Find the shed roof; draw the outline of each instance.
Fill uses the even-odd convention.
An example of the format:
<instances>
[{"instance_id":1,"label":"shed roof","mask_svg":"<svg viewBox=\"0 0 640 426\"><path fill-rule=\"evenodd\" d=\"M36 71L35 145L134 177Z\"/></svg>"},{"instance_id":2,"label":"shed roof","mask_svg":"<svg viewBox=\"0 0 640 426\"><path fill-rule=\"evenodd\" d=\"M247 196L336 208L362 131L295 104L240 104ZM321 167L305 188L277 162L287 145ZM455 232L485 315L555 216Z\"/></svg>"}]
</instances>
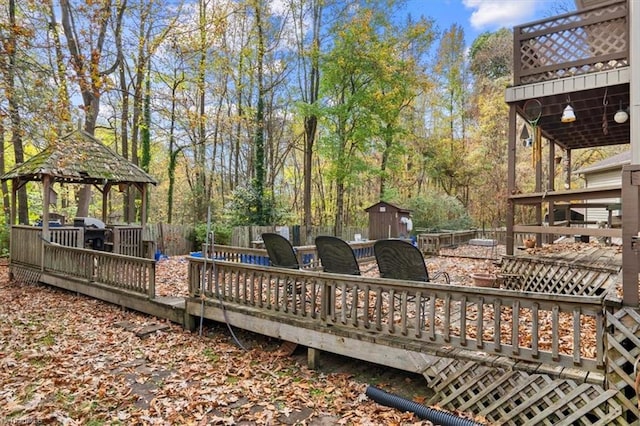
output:
<instances>
[{"instance_id":1,"label":"shed roof","mask_svg":"<svg viewBox=\"0 0 640 426\"><path fill-rule=\"evenodd\" d=\"M366 213L373 209L380 206L385 206L389 208L394 211L396 211L400 213L404 213L408 214L412 211L411 210L405 209L384 201L380 201L380 202L374 204L365 209Z\"/></svg>"},{"instance_id":2,"label":"shed roof","mask_svg":"<svg viewBox=\"0 0 640 426\"><path fill-rule=\"evenodd\" d=\"M70 183L94 184L145 183L158 184L154 178L139 167L106 146L93 136L80 129L77 129L51 143L41 152L15 167L0 177L1 180L18 179L28 181L40 181L44 175L52 176L54 181Z\"/></svg>"},{"instance_id":3,"label":"shed roof","mask_svg":"<svg viewBox=\"0 0 640 426\"><path fill-rule=\"evenodd\" d=\"M586 174L596 172L602 172L607 170L620 169L626 164L630 164L631 160L631 151L627 150L618 154L608 157L602 160L592 164L586 167L581 168L573 172L573 174Z\"/></svg>"}]
</instances>

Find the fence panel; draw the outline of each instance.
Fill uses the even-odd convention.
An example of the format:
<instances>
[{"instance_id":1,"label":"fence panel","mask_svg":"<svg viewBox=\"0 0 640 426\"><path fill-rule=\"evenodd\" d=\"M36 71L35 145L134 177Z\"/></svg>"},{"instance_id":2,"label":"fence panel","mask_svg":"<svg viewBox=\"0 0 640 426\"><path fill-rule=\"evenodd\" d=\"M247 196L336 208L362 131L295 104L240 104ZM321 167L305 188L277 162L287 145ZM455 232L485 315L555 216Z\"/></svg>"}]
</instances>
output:
<instances>
[{"instance_id":1,"label":"fence panel","mask_svg":"<svg viewBox=\"0 0 640 426\"><path fill-rule=\"evenodd\" d=\"M159 223L155 224L147 224L144 233L144 240L155 241L157 249L163 254L169 256L176 256L189 254L193 249L193 236L194 230L193 226L169 224L165 223Z\"/></svg>"}]
</instances>

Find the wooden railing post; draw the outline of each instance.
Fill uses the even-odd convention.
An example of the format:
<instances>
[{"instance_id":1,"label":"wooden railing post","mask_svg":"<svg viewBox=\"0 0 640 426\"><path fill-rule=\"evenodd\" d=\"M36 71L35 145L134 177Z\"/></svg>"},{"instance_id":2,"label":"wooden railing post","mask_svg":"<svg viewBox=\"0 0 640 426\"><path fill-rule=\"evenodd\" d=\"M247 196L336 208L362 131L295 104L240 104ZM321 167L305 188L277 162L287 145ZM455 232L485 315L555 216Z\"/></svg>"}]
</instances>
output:
<instances>
[{"instance_id":1,"label":"wooden railing post","mask_svg":"<svg viewBox=\"0 0 640 426\"><path fill-rule=\"evenodd\" d=\"M154 265L150 265L147 270L148 272L148 297L151 299L155 299L155 269Z\"/></svg>"}]
</instances>

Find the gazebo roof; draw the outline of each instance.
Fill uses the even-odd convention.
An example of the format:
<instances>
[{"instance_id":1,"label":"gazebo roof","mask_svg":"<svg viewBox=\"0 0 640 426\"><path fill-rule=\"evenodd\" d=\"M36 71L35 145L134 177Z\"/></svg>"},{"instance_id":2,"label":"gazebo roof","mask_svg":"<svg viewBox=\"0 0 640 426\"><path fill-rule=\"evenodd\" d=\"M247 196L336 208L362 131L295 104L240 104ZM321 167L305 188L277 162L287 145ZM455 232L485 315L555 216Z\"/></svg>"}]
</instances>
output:
<instances>
[{"instance_id":1,"label":"gazebo roof","mask_svg":"<svg viewBox=\"0 0 640 426\"><path fill-rule=\"evenodd\" d=\"M94 137L82 130L77 129L49 144L43 151L20 164L0 177L1 180L7 180L16 179L24 181L41 181L44 176L50 176L57 182L104 185L108 184L130 183L145 184L158 184L154 178L139 167L107 147Z\"/></svg>"}]
</instances>

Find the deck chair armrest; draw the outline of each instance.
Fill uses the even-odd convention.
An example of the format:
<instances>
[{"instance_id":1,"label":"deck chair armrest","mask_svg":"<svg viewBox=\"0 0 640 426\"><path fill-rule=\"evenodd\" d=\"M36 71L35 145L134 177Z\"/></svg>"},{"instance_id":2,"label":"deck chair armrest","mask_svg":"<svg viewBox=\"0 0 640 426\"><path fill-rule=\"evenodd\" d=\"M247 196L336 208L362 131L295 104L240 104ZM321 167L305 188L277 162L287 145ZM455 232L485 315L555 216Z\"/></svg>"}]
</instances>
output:
<instances>
[{"instance_id":1,"label":"deck chair armrest","mask_svg":"<svg viewBox=\"0 0 640 426\"><path fill-rule=\"evenodd\" d=\"M440 278L440 277L444 277L445 282L448 284L450 284L450 278L449 274L445 271L437 271L439 272L435 272L432 277L434 280Z\"/></svg>"},{"instance_id":2,"label":"deck chair armrest","mask_svg":"<svg viewBox=\"0 0 640 426\"><path fill-rule=\"evenodd\" d=\"M361 271L363 273L369 272L378 268L378 265L375 263L369 267L368 268Z\"/></svg>"}]
</instances>

